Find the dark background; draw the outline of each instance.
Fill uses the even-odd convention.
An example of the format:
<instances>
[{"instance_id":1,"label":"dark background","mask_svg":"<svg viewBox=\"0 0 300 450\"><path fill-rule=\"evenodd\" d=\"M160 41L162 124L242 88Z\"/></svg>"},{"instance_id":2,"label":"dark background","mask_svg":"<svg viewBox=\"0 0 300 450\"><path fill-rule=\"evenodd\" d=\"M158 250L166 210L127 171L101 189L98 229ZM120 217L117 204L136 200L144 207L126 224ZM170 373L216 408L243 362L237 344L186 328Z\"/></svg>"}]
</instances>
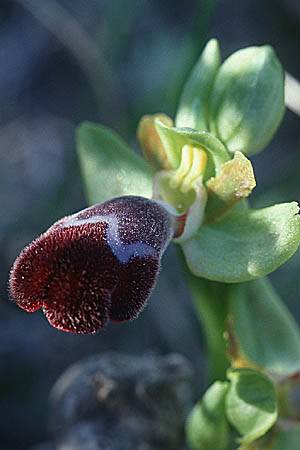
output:
<instances>
[{"instance_id":1,"label":"dark background","mask_svg":"<svg viewBox=\"0 0 300 450\"><path fill-rule=\"evenodd\" d=\"M96 336L75 336L62 333L50 327L41 313L27 314L8 301L7 280L10 267L20 250L58 218L86 206L75 150L74 135L75 126L85 119L103 123L118 131L135 148L135 129L141 115L161 111L173 115L181 85L209 36L220 39L224 57L242 46L269 43L273 45L284 67L296 78L300 79L300 0L218 0L187 1L171 0L58 0L1 0L0 8L0 290L0 450L24 450L47 438L48 394L55 381L68 365L89 354L110 350L141 354L148 348L164 352L175 351L186 355L195 365L199 390L205 376L204 344L176 257L175 248L170 248L164 258L164 268L151 302L139 319L133 323L111 326ZM300 120L294 113L287 112L282 126L268 150L254 158L258 186L252 203L261 206L277 201L300 200ZM300 252L291 261L272 275L273 282L298 318Z\"/></svg>"}]
</instances>

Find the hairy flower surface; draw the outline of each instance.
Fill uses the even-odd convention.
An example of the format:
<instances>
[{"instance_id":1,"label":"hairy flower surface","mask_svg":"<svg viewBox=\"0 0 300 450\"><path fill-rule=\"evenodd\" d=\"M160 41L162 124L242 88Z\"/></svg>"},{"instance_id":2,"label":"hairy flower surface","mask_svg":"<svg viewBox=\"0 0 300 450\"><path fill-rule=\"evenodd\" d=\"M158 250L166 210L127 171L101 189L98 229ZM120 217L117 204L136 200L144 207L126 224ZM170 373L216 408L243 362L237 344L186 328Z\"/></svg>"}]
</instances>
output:
<instances>
[{"instance_id":1,"label":"hairy flower surface","mask_svg":"<svg viewBox=\"0 0 300 450\"><path fill-rule=\"evenodd\" d=\"M160 267L160 259L173 234L172 229L172 217L159 203L133 195L110 200L104 203L95 205L73 215L65 217L54 224L44 233L24 249L16 260L11 272L10 281L10 293L18 306L31 313L41 308L52 325L60 330L78 333L93 333L104 326L109 320L120 322L135 319L144 307L154 287Z\"/></svg>"}]
</instances>

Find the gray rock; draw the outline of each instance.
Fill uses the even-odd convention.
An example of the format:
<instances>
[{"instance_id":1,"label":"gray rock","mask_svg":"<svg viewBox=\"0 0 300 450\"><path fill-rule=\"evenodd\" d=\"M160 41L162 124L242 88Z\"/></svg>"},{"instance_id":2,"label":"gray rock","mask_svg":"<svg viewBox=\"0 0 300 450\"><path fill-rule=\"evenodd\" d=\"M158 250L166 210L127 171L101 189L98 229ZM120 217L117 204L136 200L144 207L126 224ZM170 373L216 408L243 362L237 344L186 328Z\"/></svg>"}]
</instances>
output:
<instances>
[{"instance_id":1,"label":"gray rock","mask_svg":"<svg viewBox=\"0 0 300 450\"><path fill-rule=\"evenodd\" d=\"M124 355L116 353L108 353L101 356L93 356L76 364L66 371L55 385L51 395L52 413L52 427L58 450L161 450L179 450L183 444L183 427L186 416L191 407L192 393L192 370L187 360L179 355L160 356L148 353L141 357Z\"/></svg>"}]
</instances>

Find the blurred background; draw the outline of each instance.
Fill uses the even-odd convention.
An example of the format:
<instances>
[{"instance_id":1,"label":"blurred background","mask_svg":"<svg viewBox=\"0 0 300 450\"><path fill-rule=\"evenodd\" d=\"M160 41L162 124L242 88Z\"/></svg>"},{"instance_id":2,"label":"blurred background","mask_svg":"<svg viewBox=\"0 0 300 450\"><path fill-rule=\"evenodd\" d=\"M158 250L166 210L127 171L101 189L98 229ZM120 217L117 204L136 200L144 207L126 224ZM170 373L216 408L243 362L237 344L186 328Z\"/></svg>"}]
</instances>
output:
<instances>
[{"instance_id":1,"label":"blurred background","mask_svg":"<svg viewBox=\"0 0 300 450\"><path fill-rule=\"evenodd\" d=\"M300 0L185 0L18 0L1 0L0 7L0 207L0 450L23 450L47 439L48 395L57 378L70 364L87 355L110 350L140 354L149 349L165 353L175 351L184 355L195 365L197 390L201 390L205 377L205 347L182 276L178 276L179 266L174 248L170 248L165 256L163 272L150 304L138 320L133 323L111 326L96 336L75 336L62 333L50 327L41 313L26 314L8 300L7 282L10 266L22 248L57 219L86 206L76 155L74 137L75 127L83 120L100 122L116 130L135 148L135 129L141 115L160 111L174 115L180 89L208 37L215 37L220 40L224 58L239 47L269 43L274 47L285 69L300 80ZM283 124L267 151L253 158L258 183L252 202L256 207L279 201L300 200L300 117L287 110ZM273 275L272 280L299 320L300 283L299 279L300 257L299 253ZM297 91L290 93L297 103Z\"/></svg>"}]
</instances>

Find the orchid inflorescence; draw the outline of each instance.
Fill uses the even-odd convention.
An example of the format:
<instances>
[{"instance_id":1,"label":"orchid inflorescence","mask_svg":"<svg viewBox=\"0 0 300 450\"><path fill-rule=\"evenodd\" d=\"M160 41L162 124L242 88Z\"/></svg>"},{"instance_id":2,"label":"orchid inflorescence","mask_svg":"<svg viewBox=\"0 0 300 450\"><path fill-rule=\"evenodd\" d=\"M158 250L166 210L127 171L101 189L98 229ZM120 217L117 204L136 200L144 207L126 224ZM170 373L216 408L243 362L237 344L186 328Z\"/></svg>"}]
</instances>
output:
<instances>
[{"instance_id":1,"label":"orchid inflorescence","mask_svg":"<svg viewBox=\"0 0 300 450\"><path fill-rule=\"evenodd\" d=\"M77 135L78 153L85 186L91 207L61 219L23 250L10 271L10 296L20 307L29 312L42 309L51 325L61 330L76 333L93 333L105 326L108 321L119 322L135 319L144 308L157 280L163 254L171 241L180 246L190 275L192 292L196 298L200 311L202 301L214 302L220 288L224 299L223 318L207 319L208 325L221 324L215 335L209 330L207 334L214 352L225 336L229 344L228 357L231 367L226 380L213 384L190 416L187 428L189 444L195 450L228 449L231 426L241 435L241 449L250 449L253 442L265 435L278 419L275 381L288 379L300 370L300 335L296 325L264 277L286 262L300 246L300 223L299 208L296 202L279 204L261 209L251 209L248 199L257 182L249 156L262 151L272 138L284 115L284 72L272 48L268 46L246 48L236 52L222 63L218 41L212 39L206 46L184 87L174 121L164 113L143 116L138 126L137 135L144 159L131 150L119 136L104 126L86 122L79 127ZM271 330L274 325L282 336L278 342ZM252 399L251 407L247 404L246 397ZM255 335L257 346L251 339Z\"/></svg>"},{"instance_id":2,"label":"orchid inflorescence","mask_svg":"<svg viewBox=\"0 0 300 450\"><path fill-rule=\"evenodd\" d=\"M12 269L10 283L12 297L20 307L30 312L42 308L51 324L62 330L82 333L93 332L102 327L108 320L126 320L135 318L145 303L155 283L161 256L171 237L182 247L189 268L195 275L216 281L241 282L264 276L286 261L298 248L300 240L300 222L297 203L278 205L261 210L252 210L245 201L256 183L251 163L246 155L257 151L270 140L282 117L282 106L273 113L273 109L266 114L268 102L283 96L283 72L271 47L249 48L237 52L220 65L219 46L213 39L208 44L184 89L174 124L172 119L163 114L142 117L138 129L138 138L148 165L132 152L131 157L131 172L114 166L120 157L119 152L126 156L126 145L106 128L87 123L79 128L79 151L85 176L91 186L94 178L98 176L104 192L96 199L104 202L57 222L23 251ZM104 173L89 162L89 153L94 150L89 141L103 157ZM120 195L136 195L146 198L129 197L114 199L106 198L104 185L116 184L111 190ZM135 249L127 259L121 259L115 251L125 252L128 245ZM255 78L256 85L250 89L245 83ZM264 104L259 97L260 92L264 92ZM108 164L104 159L107 155L111 159ZM117 236L114 242L111 237L112 232Z\"/></svg>"}]
</instances>

